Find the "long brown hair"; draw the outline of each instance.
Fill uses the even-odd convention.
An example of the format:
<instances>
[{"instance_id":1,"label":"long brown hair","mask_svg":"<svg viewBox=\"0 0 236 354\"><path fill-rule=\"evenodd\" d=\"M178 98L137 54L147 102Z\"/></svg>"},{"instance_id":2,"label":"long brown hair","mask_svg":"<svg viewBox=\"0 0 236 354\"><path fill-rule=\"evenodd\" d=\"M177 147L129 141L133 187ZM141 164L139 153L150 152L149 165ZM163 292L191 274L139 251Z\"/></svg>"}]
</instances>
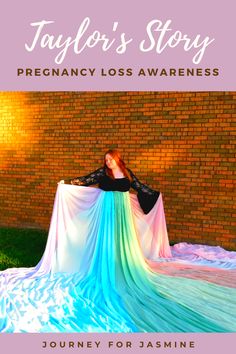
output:
<instances>
[{"instance_id":1,"label":"long brown hair","mask_svg":"<svg viewBox=\"0 0 236 354\"><path fill-rule=\"evenodd\" d=\"M115 149L109 149L104 155L104 166L107 175L114 179L114 176L112 170L107 167L106 162L106 156L107 154L111 155L113 159L114 159L124 175L126 177L131 181L132 181L131 175L130 174L126 167L125 162L122 160L121 155L119 151Z\"/></svg>"}]
</instances>

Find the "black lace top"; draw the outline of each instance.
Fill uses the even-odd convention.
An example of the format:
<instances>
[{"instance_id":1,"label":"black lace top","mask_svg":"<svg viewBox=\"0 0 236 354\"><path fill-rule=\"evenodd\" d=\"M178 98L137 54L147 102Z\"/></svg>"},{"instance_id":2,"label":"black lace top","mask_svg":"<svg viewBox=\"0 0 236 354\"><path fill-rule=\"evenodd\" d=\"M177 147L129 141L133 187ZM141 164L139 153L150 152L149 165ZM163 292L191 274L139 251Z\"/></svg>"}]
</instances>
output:
<instances>
[{"instance_id":1,"label":"black lace top","mask_svg":"<svg viewBox=\"0 0 236 354\"><path fill-rule=\"evenodd\" d=\"M127 177L119 178L112 179L107 175L104 167L103 167L85 176L75 178L71 180L74 184L80 185L87 186L98 184L99 188L105 191L114 191L127 192L132 188L139 193L137 193L138 200L143 211L146 215L152 209L156 202L158 198L160 193L153 190L144 184L139 181L132 171L128 169L132 180L131 182Z\"/></svg>"}]
</instances>

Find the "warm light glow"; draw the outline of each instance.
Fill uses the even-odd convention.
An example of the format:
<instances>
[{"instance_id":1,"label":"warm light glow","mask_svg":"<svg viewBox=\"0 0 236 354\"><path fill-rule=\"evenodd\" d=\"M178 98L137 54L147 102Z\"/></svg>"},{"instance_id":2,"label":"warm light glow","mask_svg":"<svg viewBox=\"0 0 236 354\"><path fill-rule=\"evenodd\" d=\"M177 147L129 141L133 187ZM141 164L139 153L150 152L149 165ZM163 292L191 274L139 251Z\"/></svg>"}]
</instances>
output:
<instances>
[{"instance_id":1,"label":"warm light glow","mask_svg":"<svg viewBox=\"0 0 236 354\"><path fill-rule=\"evenodd\" d=\"M141 149L139 151L139 155L135 157L135 159L130 161L131 165L137 164L141 167L144 167L160 173L172 167L185 159L186 155L187 149L181 148L183 149L177 149L173 146L174 147L167 147L163 144L161 148L157 145L156 147L145 149L147 150Z\"/></svg>"},{"instance_id":2,"label":"warm light glow","mask_svg":"<svg viewBox=\"0 0 236 354\"><path fill-rule=\"evenodd\" d=\"M17 93L18 99L17 101L12 99L12 94L8 95L2 93L0 110L1 114L0 137L0 143L4 144L4 148L9 147L9 148L13 147L14 148L16 144L21 143L25 141L29 138L29 134L28 127L26 128L24 120L27 115L27 108L24 104L26 93ZM19 99L22 103L22 106L19 106Z\"/></svg>"},{"instance_id":3,"label":"warm light glow","mask_svg":"<svg viewBox=\"0 0 236 354\"><path fill-rule=\"evenodd\" d=\"M9 154L13 154L16 159L17 163L18 163L25 159L25 150L28 150L32 143L32 135L33 127L32 112L30 116L29 109L28 110L29 105L27 95L29 93L23 92L16 92L18 93L10 92L2 92L0 95L0 164L1 168L7 167L9 156Z\"/></svg>"}]
</instances>

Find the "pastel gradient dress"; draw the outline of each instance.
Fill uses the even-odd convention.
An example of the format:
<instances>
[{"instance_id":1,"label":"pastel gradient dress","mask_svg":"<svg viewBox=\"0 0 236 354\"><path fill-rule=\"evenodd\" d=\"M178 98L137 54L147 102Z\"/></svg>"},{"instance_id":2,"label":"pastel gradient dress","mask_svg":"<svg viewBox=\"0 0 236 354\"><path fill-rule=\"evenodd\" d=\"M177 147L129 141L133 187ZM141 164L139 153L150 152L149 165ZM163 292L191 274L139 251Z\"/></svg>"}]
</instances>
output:
<instances>
[{"instance_id":1,"label":"pastel gradient dress","mask_svg":"<svg viewBox=\"0 0 236 354\"><path fill-rule=\"evenodd\" d=\"M171 247L169 245L164 212L161 194L144 185L130 172L132 182L127 178L113 179L106 175L103 167L87 176L78 178L82 186L62 184L58 185L46 248L41 260L36 267L8 269L0 273L0 332L236 332L236 252L230 252L218 247L214 247L181 243ZM130 188L137 190L137 195L129 192ZM89 187L98 183L99 188Z\"/></svg>"}]
</instances>

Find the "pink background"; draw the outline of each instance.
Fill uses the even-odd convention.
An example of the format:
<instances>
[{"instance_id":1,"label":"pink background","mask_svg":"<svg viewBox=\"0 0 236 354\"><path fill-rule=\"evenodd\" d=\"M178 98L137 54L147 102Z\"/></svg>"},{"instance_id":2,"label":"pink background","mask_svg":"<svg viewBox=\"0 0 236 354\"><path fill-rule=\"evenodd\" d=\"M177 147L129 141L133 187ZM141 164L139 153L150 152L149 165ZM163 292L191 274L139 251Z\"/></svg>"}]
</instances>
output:
<instances>
[{"instance_id":1,"label":"pink background","mask_svg":"<svg viewBox=\"0 0 236 354\"><path fill-rule=\"evenodd\" d=\"M236 90L235 53L235 0L218 1L202 0L195 2L187 0L171 1L150 0L141 2L124 0L116 1L103 0L97 1L84 1L72 0L68 1L42 0L37 2L28 0L17 1L9 0L4 3L4 11L1 11L1 60L0 75L1 79L0 90L77 90L115 90L190 90L194 91L221 90ZM206 68L219 68L220 76L184 77L138 77L134 75L130 77L102 77L98 74L95 78L85 77L17 77L16 72L18 67L41 68L53 68L59 66L54 63L55 52L37 47L34 52L28 53L23 46L32 42L36 30L29 23L45 20L55 20L54 24L47 27L51 34L62 34L66 37L70 35L74 38L83 19L88 16L91 18L91 24L87 33L91 33L96 29L106 33L112 33L113 21L119 21L118 27L133 39L125 54L119 55L113 51L103 52L97 47L86 50L81 55L75 55L70 47L65 61L58 67L63 68L96 68L100 72L101 68L110 68L131 67L135 71L142 67L147 68L193 68L197 67ZM180 44L177 48L167 49L159 56L154 52L142 53L138 48L140 41L146 37L146 24L153 19L160 19L163 23L171 18L173 32L179 30L192 38L199 34L202 40L207 36L216 40L207 47L202 61L198 65L192 64L192 58L196 50L185 53Z\"/></svg>"},{"instance_id":2,"label":"pink background","mask_svg":"<svg viewBox=\"0 0 236 354\"><path fill-rule=\"evenodd\" d=\"M37 90L45 91L115 90L150 90L155 91L164 90L205 91L209 90L230 91L236 89L235 50L235 0L214 1L199 0L195 2L187 0L172 1L168 0L164 1L152 0L138 2L125 0L113 1L106 0L94 1L89 0L85 1L72 0L68 1L43 0L37 1L24 0L18 1L8 0L2 4L0 18L1 44L0 91L28 91ZM134 39L135 46L130 46L126 54L120 56L111 52L103 53L95 48L76 56L70 50L62 66L67 68L78 67L110 68L129 67L136 69L141 67L166 68L170 67L179 68L196 67L191 61L193 54L184 52L179 48L165 51L161 56L154 53L148 53L144 54L139 51L137 43L144 38L146 24L153 19L167 20L172 18L172 28L186 33L192 37L198 34L215 38L215 42L209 46L199 67L220 68L220 77L175 77L138 78L134 76L130 77L96 78L65 77L55 78L42 77L26 78L17 78L16 73L17 67L39 67L44 68L57 67L53 59L55 55L49 51L37 50L29 54L24 48L24 44L32 39L32 28L29 23L44 19L56 21L53 30L57 33L62 33L66 35L75 35L81 22L87 15L92 19L91 29L98 29L102 31L110 31L114 21L118 21L120 28ZM160 334L4 334L0 334L0 342L1 352L9 354L18 353L44 353L97 352L92 349L41 349L42 341L65 340L101 340L103 344L103 350L98 352L111 353L150 353L154 352L163 353L201 353L230 354L235 352L235 344L236 334ZM149 349L138 350L134 343L142 339L147 340L195 340L196 349ZM107 340L131 340L134 344L132 349L106 349Z\"/></svg>"},{"instance_id":3,"label":"pink background","mask_svg":"<svg viewBox=\"0 0 236 354\"><path fill-rule=\"evenodd\" d=\"M134 334L103 334L90 333L85 334L0 334L1 344L1 351L3 347L6 350L2 352L7 354L24 353L42 354L61 353L122 353L136 353L152 353L167 354L171 353L178 354L212 354L210 353L219 354L225 353L230 354L235 354L235 335L227 333L223 334L186 334L182 333L166 334L155 333L143 334L138 333ZM174 343L176 341L185 341L188 343L193 340L195 348L148 348L139 348L139 341L152 341L153 345L157 341L163 342L165 341ZM101 343L99 349L95 349L95 344L92 349L88 348L68 348L68 341L84 341L84 343L88 341L100 341ZM58 347L54 348L42 348L44 341L53 342L65 341L67 345L67 349ZM133 347L129 348L116 348L115 346L109 349L108 344L109 341L114 341L114 344L119 341L123 341L124 345L126 341L130 341Z\"/></svg>"}]
</instances>

